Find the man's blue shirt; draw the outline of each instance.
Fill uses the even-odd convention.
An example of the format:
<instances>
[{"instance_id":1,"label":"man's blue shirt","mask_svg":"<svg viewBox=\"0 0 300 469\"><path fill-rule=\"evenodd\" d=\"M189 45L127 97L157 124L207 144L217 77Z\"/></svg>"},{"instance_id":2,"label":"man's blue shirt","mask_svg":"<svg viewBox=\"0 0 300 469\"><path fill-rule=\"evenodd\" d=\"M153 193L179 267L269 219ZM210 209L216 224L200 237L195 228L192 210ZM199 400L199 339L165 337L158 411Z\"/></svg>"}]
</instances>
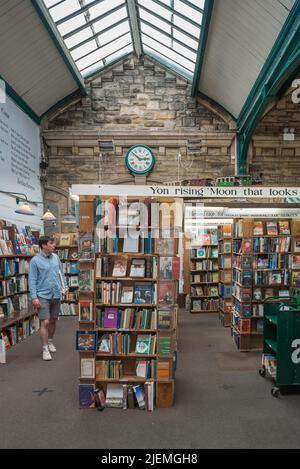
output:
<instances>
[{"instance_id":1,"label":"man's blue shirt","mask_svg":"<svg viewBox=\"0 0 300 469\"><path fill-rule=\"evenodd\" d=\"M42 251L31 260L29 268L29 288L32 299L35 299L39 297L46 299L57 299L61 298L62 286L62 280L66 288L68 286L65 278L60 260L56 254L45 255Z\"/></svg>"}]
</instances>

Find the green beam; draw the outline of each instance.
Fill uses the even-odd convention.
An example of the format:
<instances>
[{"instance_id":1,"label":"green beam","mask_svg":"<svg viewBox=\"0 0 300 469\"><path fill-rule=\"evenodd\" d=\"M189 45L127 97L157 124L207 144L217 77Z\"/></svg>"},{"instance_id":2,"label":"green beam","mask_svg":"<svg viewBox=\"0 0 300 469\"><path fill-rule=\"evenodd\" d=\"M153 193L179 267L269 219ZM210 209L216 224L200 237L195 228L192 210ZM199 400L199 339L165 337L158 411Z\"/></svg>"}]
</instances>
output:
<instances>
[{"instance_id":1,"label":"green beam","mask_svg":"<svg viewBox=\"0 0 300 469\"><path fill-rule=\"evenodd\" d=\"M249 146L257 125L262 117L264 112L269 104L280 93L282 88L286 85L300 68L300 0L296 0L278 37L246 101L237 120L238 132L237 159L237 174L242 175L247 174L247 159Z\"/></svg>"},{"instance_id":2,"label":"green beam","mask_svg":"<svg viewBox=\"0 0 300 469\"><path fill-rule=\"evenodd\" d=\"M199 45L198 49L196 62L194 76L193 80L191 94L192 92L192 97L195 97L198 91L204 59L209 30L213 9L214 4L214 0L206 0L205 3L201 31L199 41Z\"/></svg>"},{"instance_id":3,"label":"green beam","mask_svg":"<svg viewBox=\"0 0 300 469\"><path fill-rule=\"evenodd\" d=\"M136 0L126 0L126 4L128 19L129 17L131 35L133 46L133 47L138 58L142 56L143 54L142 41L141 36L140 23L138 19L138 14L137 7L135 1Z\"/></svg>"},{"instance_id":4,"label":"green beam","mask_svg":"<svg viewBox=\"0 0 300 469\"><path fill-rule=\"evenodd\" d=\"M73 78L77 84L81 92L85 95L87 94L86 91L84 81L75 64L66 46L49 13L42 0L31 0L34 7L41 20L48 32L52 40L64 61L71 74Z\"/></svg>"},{"instance_id":5,"label":"green beam","mask_svg":"<svg viewBox=\"0 0 300 469\"><path fill-rule=\"evenodd\" d=\"M0 79L4 81L5 83L6 90L6 94L26 113L36 124L40 125L41 119L25 101L19 95L6 81L3 77L0 76Z\"/></svg>"}]
</instances>

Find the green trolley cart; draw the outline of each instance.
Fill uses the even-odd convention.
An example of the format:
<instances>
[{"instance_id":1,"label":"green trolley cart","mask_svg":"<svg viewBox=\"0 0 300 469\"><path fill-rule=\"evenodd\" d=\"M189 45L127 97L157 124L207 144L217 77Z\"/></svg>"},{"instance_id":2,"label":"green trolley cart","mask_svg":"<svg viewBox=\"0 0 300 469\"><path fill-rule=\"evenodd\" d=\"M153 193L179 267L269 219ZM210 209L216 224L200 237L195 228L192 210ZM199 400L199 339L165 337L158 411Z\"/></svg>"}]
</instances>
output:
<instances>
[{"instance_id":1,"label":"green trolley cart","mask_svg":"<svg viewBox=\"0 0 300 469\"><path fill-rule=\"evenodd\" d=\"M262 367L259 371L260 376L264 377L268 375L274 379L276 385L271 390L271 394L275 397L279 397L281 391L280 387L287 386L300 385L300 305L297 297L290 298L268 298L264 304L264 344L262 360Z\"/></svg>"}]
</instances>

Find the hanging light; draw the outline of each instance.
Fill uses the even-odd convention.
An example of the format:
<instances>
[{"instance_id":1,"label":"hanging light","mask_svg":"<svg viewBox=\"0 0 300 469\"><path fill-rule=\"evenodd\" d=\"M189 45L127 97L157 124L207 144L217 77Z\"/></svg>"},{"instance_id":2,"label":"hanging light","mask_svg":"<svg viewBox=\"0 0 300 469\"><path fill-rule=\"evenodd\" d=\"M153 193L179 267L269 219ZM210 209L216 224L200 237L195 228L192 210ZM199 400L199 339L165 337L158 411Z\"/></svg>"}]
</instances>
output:
<instances>
[{"instance_id":1,"label":"hanging light","mask_svg":"<svg viewBox=\"0 0 300 469\"><path fill-rule=\"evenodd\" d=\"M24 202L15 210L15 214L16 213L24 215L28 215L33 216L34 214L34 213L31 209L28 203L29 202ZM18 204L18 201L17 202Z\"/></svg>"},{"instance_id":2,"label":"hanging light","mask_svg":"<svg viewBox=\"0 0 300 469\"><path fill-rule=\"evenodd\" d=\"M68 214L64 216L61 221L62 224L76 224L76 219L73 215L69 214Z\"/></svg>"},{"instance_id":3,"label":"hanging light","mask_svg":"<svg viewBox=\"0 0 300 469\"><path fill-rule=\"evenodd\" d=\"M57 220L55 216L54 216L51 211L50 213L49 207L42 217L41 220L46 221L55 221Z\"/></svg>"}]
</instances>

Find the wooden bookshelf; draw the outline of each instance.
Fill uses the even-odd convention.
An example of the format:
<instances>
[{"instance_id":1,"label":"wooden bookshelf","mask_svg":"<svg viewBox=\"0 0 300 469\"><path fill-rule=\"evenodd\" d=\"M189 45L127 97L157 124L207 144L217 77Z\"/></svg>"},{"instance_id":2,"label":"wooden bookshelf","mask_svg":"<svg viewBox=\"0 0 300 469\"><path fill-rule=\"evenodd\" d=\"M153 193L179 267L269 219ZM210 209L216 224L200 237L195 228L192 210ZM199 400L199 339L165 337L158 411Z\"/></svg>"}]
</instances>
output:
<instances>
[{"instance_id":1,"label":"wooden bookshelf","mask_svg":"<svg viewBox=\"0 0 300 469\"><path fill-rule=\"evenodd\" d=\"M161 242L150 238L138 240L138 252L122 252L129 249L124 244L124 240L118 237L127 225L116 223L108 223L109 227L117 229L114 240L104 238L98 239L94 229L107 202L112 201L117 210L117 217L120 217L119 201L114 198L105 197L100 199L93 196L80 197L79 208L79 330L77 334L96 335L96 345L94 351L79 350L81 374L79 380L80 386L86 383L96 388L102 388L107 397L110 391L109 384L116 384L123 397L123 404L129 407L133 400L134 385L142 386L141 391L147 395L150 407L167 407L172 405L174 397L175 361L177 349L176 333L177 325L177 280L173 280L173 271L170 279L163 279L160 275L168 275L166 268L166 258L171 258L171 265L173 270L178 263L173 260L177 253L174 242L174 252L169 252L162 256L159 251ZM90 259L81 259L80 251L83 244L82 239L87 233L91 233L95 252ZM86 363L92 365L94 378L84 376L82 372ZM138 276L130 275L138 264L144 271ZM141 223L139 227L150 234L152 226L145 228L146 223ZM119 275L115 269L125 269L125 274ZM144 347L147 353L136 353ZM146 374L137 376L137 369ZM151 386L155 397L151 400ZM145 202L142 198L133 202ZM140 216L144 215L141 208ZM88 282L91 288L86 288Z\"/></svg>"},{"instance_id":2,"label":"wooden bookshelf","mask_svg":"<svg viewBox=\"0 0 300 469\"><path fill-rule=\"evenodd\" d=\"M212 230L207 230L197 239L193 239L190 254L190 277L189 281L190 287L190 313L195 314L210 313L214 313L218 312L219 305L218 292L219 273L218 256L217 229L210 229Z\"/></svg>"},{"instance_id":3,"label":"wooden bookshelf","mask_svg":"<svg viewBox=\"0 0 300 469\"><path fill-rule=\"evenodd\" d=\"M61 305L61 309L60 316L69 317L79 316L78 315L79 292L78 285L72 285L73 277L78 278L79 269L78 254L78 244L61 244L61 240L64 239L67 241L77 239L77 233L65 233L56 235L56 253L60 259L61 263L63 267L64 273L68 283L69 291L67 295L62 298ZM74 257L71 257L73 253Z\"/></svg>"},{"instance_id":4,"label":"wooden bookshelf","mask_svg":"<svg viewBox=\"0 0 300 469\"><path fill-rule=\"evenodd\" d=\"M221 325L225 327L231 327L232 307L232 255L233 228L232 224L226 224L218 227L219 253L218 252L219 268L219 317Z\"/></svg>"},{"instance_id":5,"label":"wooden bookshelf","mask_svg":"<svg viewBox=\"0 0 300 469\"><path fill-rule=\"evenodd\" d=\"M1 229L2 242L0 252L0 354L4 363L3 356L5 357L6 351L35 332L39 327L39 323L36 312L32 311L29 298L28 277L29 262L34 256L37 249L37 241L39 236L39 232L26 229L19 232L17 228L12 226L2 226ZM2 247L4 250L9 249L10 253L1 251Z\"/></svg>"},{"instance_id":6,"label":"wooden bookshelf","mask_svg":"<svg viewBox=\"0 0 300 469\"><path fill-rule=\"evenodd\" d=\"M248 351L262 349L264 300L269 297L282 295L289 296L292 283L292 273L293 257L293 247L294 241L293 230L296 220L262 219L258 220L254 219L236 221L234 225L235 235L233 241L233 298L232 335L237 346L240 351Z\"/></svg>"}]
</instances>

